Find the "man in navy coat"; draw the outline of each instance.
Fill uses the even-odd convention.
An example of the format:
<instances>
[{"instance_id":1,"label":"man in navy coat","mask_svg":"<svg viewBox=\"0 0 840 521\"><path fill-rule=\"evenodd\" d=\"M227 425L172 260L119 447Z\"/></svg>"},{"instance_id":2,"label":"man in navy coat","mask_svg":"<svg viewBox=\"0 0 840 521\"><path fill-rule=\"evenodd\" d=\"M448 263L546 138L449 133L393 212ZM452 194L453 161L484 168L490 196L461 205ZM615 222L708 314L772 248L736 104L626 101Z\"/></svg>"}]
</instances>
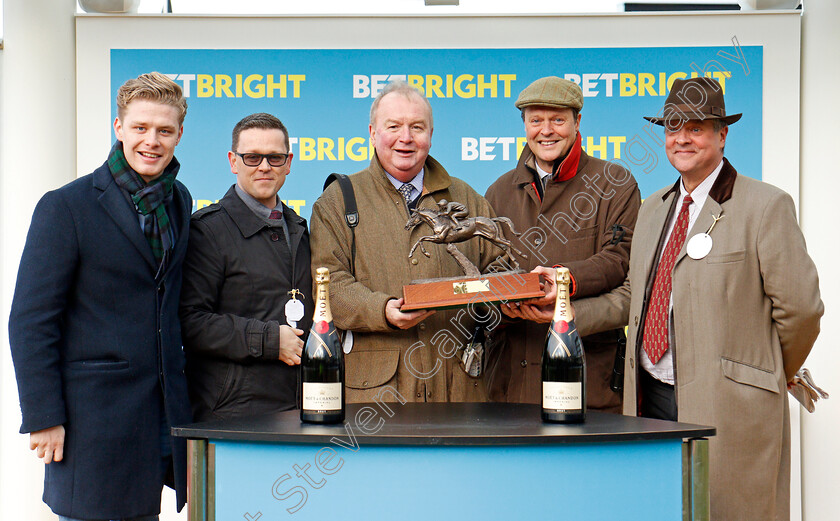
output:
<instances>
[{"instance_id":1,"label":"man in navy coat","mask_svg":"<svg viewBox=\"0 0 840 521\"><path fill-rule=\"evenodd\" d=\"M176 487L179 509L184 506L186 491L186 447L183 440L170 437L170 426L190 422L178 313L182 261L185 253L192 200L186 188L174 179L180 166L173 154L183 132L186 103L180 87L161 73L147 73L125 83L117 94L118 116L113 124L117 140L104 164L92 173L44 195L36 207L21 260L9 324L10 340L23 417L21 433L30 433L30 447L46 462L44 500L62 520L157 520L163 482Z\"/></svg>"}]
</instances>

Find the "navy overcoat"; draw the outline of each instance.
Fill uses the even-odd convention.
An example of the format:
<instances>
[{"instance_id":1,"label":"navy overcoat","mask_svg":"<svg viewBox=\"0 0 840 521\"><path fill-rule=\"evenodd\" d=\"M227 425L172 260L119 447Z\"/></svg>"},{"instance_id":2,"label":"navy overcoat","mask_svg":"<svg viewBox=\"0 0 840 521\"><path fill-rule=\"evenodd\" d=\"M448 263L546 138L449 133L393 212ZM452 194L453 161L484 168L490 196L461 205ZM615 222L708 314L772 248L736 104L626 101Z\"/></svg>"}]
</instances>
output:
<instances>
[{"instance_id":1,"label":"navy overcoat","mask_svg":"<svg viewBox=\"0 0 840 521\"><path fill-rule=\"evenodd\" d=\"M84 519L113 519L159 513L161 473L161 422L164 412L171 426L190 422L178 312L182 262L186 249L192 200L187 188L177 181L167 208L177 240L167 270L159 273L150 247L140 227L137 213L104 164L92 173L44 195L35 209L20 265L9 324L10 340L19 391L23 421L20 432L26 433L62 424L66 430L63 461L46 464L44 500L57 514ZM183 439L171 440L179 511L186 499L186 445Z\"/></svg>"}]
</instances>

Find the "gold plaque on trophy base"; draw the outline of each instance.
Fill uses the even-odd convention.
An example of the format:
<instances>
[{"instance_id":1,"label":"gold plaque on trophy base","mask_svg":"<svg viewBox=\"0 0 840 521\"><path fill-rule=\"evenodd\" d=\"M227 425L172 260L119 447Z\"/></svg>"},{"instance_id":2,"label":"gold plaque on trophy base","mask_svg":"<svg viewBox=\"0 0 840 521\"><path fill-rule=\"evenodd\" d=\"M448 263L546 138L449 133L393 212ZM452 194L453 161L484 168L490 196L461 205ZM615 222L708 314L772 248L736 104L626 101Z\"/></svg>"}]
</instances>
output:
<instances>
[{"instance_id":1,"label":"gold plaque on trophy base","mask_svg":"<svg viewBox=\"0 0 840 521\"><path fill-rule=\"evenodd\" d=\"M414 281L410 284L403 287L404 302L400 311L443 309L466 307L471 304L484 303L510 302L545 296L540 287L539 273L505 272L495 274L488 274L471 278L457 277Z\"/></svg>"}]
</instances>

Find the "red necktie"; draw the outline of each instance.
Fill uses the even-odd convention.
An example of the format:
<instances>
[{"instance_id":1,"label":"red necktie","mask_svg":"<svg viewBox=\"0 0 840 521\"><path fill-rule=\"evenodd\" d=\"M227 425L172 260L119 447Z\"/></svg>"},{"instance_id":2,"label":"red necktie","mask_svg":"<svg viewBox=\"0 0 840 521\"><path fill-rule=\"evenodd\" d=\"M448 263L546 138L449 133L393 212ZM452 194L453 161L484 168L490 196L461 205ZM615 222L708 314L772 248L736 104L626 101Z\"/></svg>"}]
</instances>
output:
<instances>
[{"instance_id":1,"label":"red necktie","mask_svg":"<svg viewBox=\"0 0 840 521\"><path fill-rule=\"evenodd\" d=\"M280 219L284 216L283 215L279 210L272 210L269 216L269 219L273 220Z\"/></svg>"},{"instance_id":2,"label":"red necktie","mask_svg":"<svg viewBox=\"0 0 840 521\"><path fill-rule=\"evenodd\" d=\"M646 353L652 363L656 364L668 349L668 321L670 298L672 290L672 273L676 259L685 241L689 219L688 207L692 202L691 197L687 195L684 200L679 214L658 266L644 328L643 345Z\"/></svg>"}]
</instances>

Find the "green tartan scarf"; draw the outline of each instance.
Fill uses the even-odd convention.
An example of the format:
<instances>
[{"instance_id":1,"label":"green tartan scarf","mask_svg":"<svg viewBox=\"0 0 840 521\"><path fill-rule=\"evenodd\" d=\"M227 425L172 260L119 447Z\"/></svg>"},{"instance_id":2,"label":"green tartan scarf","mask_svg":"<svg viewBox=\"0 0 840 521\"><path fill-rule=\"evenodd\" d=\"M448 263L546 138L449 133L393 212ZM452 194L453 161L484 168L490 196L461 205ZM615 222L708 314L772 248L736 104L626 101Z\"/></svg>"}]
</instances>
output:
<instances>
[{"instance_id":1,"label":"green tartan scarf","mask_svg":"<svg viewBox=\"0 0 840 521\"><path fill-rule=\"evenodd\" d=\"M110 171L117 185L128 192L138 213L144 215L144 233L159 266L163 260L166 252L171 250L173 246L172 241L171 224L165 208L165 200L171 195L174 182L180 166L178 162L174 157L161 175L153 180L148 184L130 167L125 157L122 142L117 141L111 149L107 162Z\"/></svg>"}]
</instances>

